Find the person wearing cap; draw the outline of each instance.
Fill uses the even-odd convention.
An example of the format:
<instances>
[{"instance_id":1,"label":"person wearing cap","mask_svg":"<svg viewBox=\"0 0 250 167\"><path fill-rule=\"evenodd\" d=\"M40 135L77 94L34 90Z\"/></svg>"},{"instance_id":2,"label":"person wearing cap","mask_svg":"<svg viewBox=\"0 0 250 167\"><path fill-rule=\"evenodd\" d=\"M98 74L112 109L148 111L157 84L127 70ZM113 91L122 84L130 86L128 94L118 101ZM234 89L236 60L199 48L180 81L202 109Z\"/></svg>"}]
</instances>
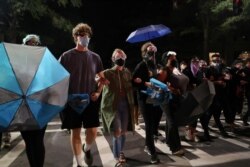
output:
<instances>
[{"instance_id":1,"label":"person wearing cap","mask_svg":"<svg viewBox=\"0 0 250 167\"><path fill-rule=\"evenodd\" d=\"M98 75L102 78L108 80L108 84L104 85L102 95L101 105L100 109L102 117L104 130L106 132L113 132L113 137L112 141L113 145L113 153L114 157L119 164L126 162L125 156L123 150L126 140L126 132L129 130L134 132L134 118L133 113L134 105L133 107L134 100L133 96L132 79L132 75L130 71L125 67L125 64L127 57L123 50L118 48L113 51L112 57L112 61L114 65L112 68L103 71Z\"/></svg>"},{"instance_id":2,"label":"person wearing cap","mask_svg":"<svg viewBox=\"0 0 250 167\"><path fill-rule=\"evenodd\" d=\"M230 136L228 134L225 130L221 122L220 117L222 111L223 109L223 113L229 111L225 107L225 102L226 104L225 97L225 92L226 82L224 73L225 67L226 66L222 63L221 58L219 53L216 53L211 56L211 60L210 65L207 72L207 79L214 83L215 89L216 94L215 95L212 103L208 109L202 117L203 121L204 136L204 140L211 141L212 141L211 137L209 133L209 129L208 125L212 115L214 119L216 124L219 129L222 136L226 138ZM228 113L224 113L225 117L227 117Z\"/></svg>"},{"instance_id":3,"label":"person wearing cap","mask_svg":"<svg viewBox=\"0 0 250 167\"><path fill-rule=\"evenodd\" d=\"M147 90L147 87L151 87L151 83L149 82L152 77L156 78L157 76L157 69L155 59L155 54L157 50L156 46L152 43L151 42L147 42L142 45L141 50L142 61L137 64L133 72L133 80L132 78L133 85L137 90L137 94L138 104L145 123L145 134L146 132L145 146L144 151L151 156L151 160L149 161L153 164L156 164L160 162L158 158L155 146L154 139L154 134L155 130L157 127L156 122L158 118L157 114L159 114L156 108L153 104L147 103L147 101L148 95L142 92Z\"/></svg>"},{"instance_id":4,"label":"person wearing cap","mask_svg":"<svg viewBox=\"0 0 250 167\"><path fill-rule=\"evenodd\" d=\"M39 46L41 44L40 37L38 35L34 34L29 34L24 38L23 39L23 44L26 45L35 46Z\"/></svg>"},{"instance_id":5,"label":"person wearing cap","mask_svg":"<svg viewBox=\"0 0 250 167\"><path fill-rule=\"evenodd\" d=\"M100 125L99 118L99 98L102 91L103 85L96 83L96 75L102 71L103 71L103 65L100 56L96 53L90 50L88 46L89 46L90 38L92 35L92 28L88 24L84 23L78 23L72 30L72 36L75 43L75 47L66 51L60 56L59 61L65 68L70 74L69 94L88 94L90 98L90 102L84 111L80 115L71 107L67 104L65 108L61 113L62 125L61 129L71 129L71 140L72 151L77 163L78 167L83 166L82 155L82 151L84 154L84 160L87 165L91 166L93 162L93 157L91 151L92 145L96 138L97 134L97 129ZM82 126L85 130L85 143L82 145L81 132Z\"/></svg>"},{"instance_id":6,"label":"person wearing cap","mask_svg":"<svg viewBox=\"0 0 250 167\"><path fill-rule=\"evenodd\" d=\"M36 130L22 131L20 132L23 139L24 139L25 145L25 149L28 159L30 167L43 167L45 158L45 154L44 137L47 125L44 128ZM29 34L24 38L23 39L23 45L36 46L40 45L41 44L39 36L35 34Z\"/></svg>"}]
</instances>

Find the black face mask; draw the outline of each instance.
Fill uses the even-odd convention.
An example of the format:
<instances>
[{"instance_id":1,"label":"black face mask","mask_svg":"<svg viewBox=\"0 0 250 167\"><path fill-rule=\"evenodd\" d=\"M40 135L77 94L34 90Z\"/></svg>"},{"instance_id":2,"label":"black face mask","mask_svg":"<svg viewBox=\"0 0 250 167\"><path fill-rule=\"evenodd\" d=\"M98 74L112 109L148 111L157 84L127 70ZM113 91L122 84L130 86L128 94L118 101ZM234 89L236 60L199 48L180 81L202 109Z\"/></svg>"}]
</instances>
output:
<instances>
[{"instance_id":1,"label":"black face mask","mask_svg":"<svg viewBox=\"0 0 250 167\"><path fill-rule=\"evenodd\" d=\"M114 63L119 66L124 66L125 62L125 60L121 59L117 59L117 61L116 59Z\"/></svg>"},{"instance_id":2,"label":"black face mask","mask_svg":"<svg viewBox=\"0 0 250 167\"><path fill-rule=\"evenodd\" d=\"M154 56L155 54L155 52L151 51L146 53L148 54L147 55L150 57Z\"/></svg>"},{"instance_id":3,"label":"black face mask","mask_svg":"<svg viewBox=\"0 0 250 167\"><path fill-rule=\"evenodd\" d=\"M170 64L172 67L178 67L178 63L177 60L172 60Z\"/></svg>"}]
</instances>

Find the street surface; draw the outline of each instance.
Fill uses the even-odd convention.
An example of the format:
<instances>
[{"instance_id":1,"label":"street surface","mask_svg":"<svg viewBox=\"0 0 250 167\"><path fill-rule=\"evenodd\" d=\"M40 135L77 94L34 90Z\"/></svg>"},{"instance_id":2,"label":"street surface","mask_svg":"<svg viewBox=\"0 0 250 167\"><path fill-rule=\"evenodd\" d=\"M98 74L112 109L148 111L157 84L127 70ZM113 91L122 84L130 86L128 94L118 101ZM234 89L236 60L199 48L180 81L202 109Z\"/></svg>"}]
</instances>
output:
<instances>
[{"instance_id":1,"label":"street surface","mask_svg":"<svg viewBox=\"0 0 250 167\"><path fill-rule=\"evenodd\" d=\"M229 133L233 136L230 138L221 138L217 128L211 127L211 133L214 137L213 142L188 142L184 140L184 134L183 127L180 128L180 134L182 138L182 144L186 152L184 157L173 156L164 142L164 116L159 129L161 135L156 142L157 152L158 152L161 163L157 165L153 165L149 163L150 157L143 151L144 147L144 139L145 137L144 124L142 120L140 125L141 129L136 129L136 134L128 133L124 152L127 158L127 166L132 167L213 167L225 167L250 166L250 127L241 127L237 128L237 133ZM45 138L46 152L45 163L44 167L75 167L77 166L72 154L70 144L70 136L66 130L61 130L60 127L61 123L59 117L57 117L50 122L47 128ZM24 143L19 132L12 132L11 148L3 148L0 152L0 167L29 167L24 148ZM111 149L109 145L111 142L111 135L103 135L101 126L98 132L98 136L92 150L94 157L94 162L93 166L98 167L114 167L115 165L113 158ZM242 126L242 123L238 118L235 123ZM202 135L202 129L198 126L199 135ZM82 139L84 139L84 131L82 131ZM211 120L211 125L213 125L213 120Z\"/></svg>"}]
</instances>

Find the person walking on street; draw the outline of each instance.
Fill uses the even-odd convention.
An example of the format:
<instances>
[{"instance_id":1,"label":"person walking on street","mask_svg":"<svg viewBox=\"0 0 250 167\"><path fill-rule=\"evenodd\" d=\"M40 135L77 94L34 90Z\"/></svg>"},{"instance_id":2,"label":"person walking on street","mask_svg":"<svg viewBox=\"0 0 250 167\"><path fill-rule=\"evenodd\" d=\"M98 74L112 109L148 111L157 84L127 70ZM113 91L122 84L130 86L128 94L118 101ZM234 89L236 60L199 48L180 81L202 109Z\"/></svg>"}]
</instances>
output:
<instances>
[{"instance_id":1,"label":"person walking on street","mask_svg":"<svg viewBox=\"0 0 250 167\"><path fill-rule=\"evenodd\" d=\"M25 145L25 150L29 161L30 167L42 167L44 166L45 154L44 137L47 125L41 129L35 130L28 130L22 131L20 132L23 139L24 139ZM39 36L35 34L28 34L23 40L23 45L36 46L40 46L41 44Z\"/></svg>"},{"instance_id":2,"label":"person walking on street","mask_svg":"<svg viewBox=\"0 0 250 167\"><path fill-rule=\"evenodd\" d=\"M244 86L244 90L245 96L247 100L247 110L246 112L242 114L243 125L245 126L249 126L248 119L248 118L250 114L250 59L249 57L246 61L244 71L244 81L246 82L242 83Z\"/></svg>"},{"instance_id":3,"label":"person walking on street","mask_svg":"<svg viewBox=\"0 0 250 167\"><path fill-rule=\"evenodd\" d=\"M176 118L174 115L175 112L177 112L177 108L180 103L181 96L187 91L187 87L189 82L189 78L187 76L180 72L178 68L178 64L176 56L176 52L172 51L168 51L163 54L162 59L162 63L164 66L160 72L158 73L162 75L161 80L167 84L168 84L168 88L169 88L172 95L172 99L169 100L169 102L164 102L160 105L162 109L166 115L166 130L165 128L166 136L166 142L172 152L173 155L179 156L183 156L185 153L183 149L182 148L179 134L178 130L178 126L176 122Z\"/></svg>"},{"instance_id":4,"label":"person walking on street","mask_svg":"<svg viewBox=\"0 0 250 167\"><path fill-rule=\"evenodd\" d=\"M126 162L125 156L123 150L126 139L126 134L127 130L134 131L134 126L133 105L134 101L133 97L132 76L131 72L125 67L125 62L127 57L123 50L119 49L115 49L112 55L112 61L115 65L111 68L105 70L99 74L100 77L106 79L108 82L108 84L104 86L102 94L101 107L101 111L103 122L104 131L109 132L113 131L113 153L115 160L116 158L117 163L122 164Z\"/></svg>"},{"instance_id":5,"label":"person walking on street","mask_svg":"<svg viewBox=\"0 0 250 167\"><path fill-rule=\"evenodd\" d=\"M80 115L72 108L67 104L65 108L61 113L62 123L62 129L71 129L71 142L72 150L78 166L79 167L83 166L82 157L82 150L84 153L84 160L87 165L91 166L93 162L93 157L91 153L91 147L97 135L97 128L100 124L99 119L99 103L98 99L101 93L102 89L102 84L97 84L95 80L96 74L103 71L103 67L101 59L99 55L88 48L90 38L92 34L92 29L88 24L84 23L79 23L73 28L72 33L76 47L69 50L65 52L60 56L59 60L60 62L70 74L69 94L88 94L90 98L90 103L86 108ZM85 142L82 146L81 131L82 125L85 130Z\"/></svg>"},{"instance_id":6,"label":"person walking on street","mask_svg":"<svg viewBox=\"0 0 250 167\"><path fill-rule=\"evenodd\" d=\"M142 45L141 50L141 55L143 60L135 67L133 74L133 85L138 89L137 94L138 104L145 123L146 138L144 151L148 153L151 157L151 161L150 161L152 164L156 164L160 162L157 155L154 140L154 134L157 127L156 126L157 114L155 110L155 106L153 104L147 103L147 101L148 95L142 92L142 91L146 91L147 87L151 86L151 83L149 82L150 78L158 76L157 75L157 69L155 61L155 53L157 50L156 46L152 43L151 42L147 42Z\"/></svg>"}]
</instances>

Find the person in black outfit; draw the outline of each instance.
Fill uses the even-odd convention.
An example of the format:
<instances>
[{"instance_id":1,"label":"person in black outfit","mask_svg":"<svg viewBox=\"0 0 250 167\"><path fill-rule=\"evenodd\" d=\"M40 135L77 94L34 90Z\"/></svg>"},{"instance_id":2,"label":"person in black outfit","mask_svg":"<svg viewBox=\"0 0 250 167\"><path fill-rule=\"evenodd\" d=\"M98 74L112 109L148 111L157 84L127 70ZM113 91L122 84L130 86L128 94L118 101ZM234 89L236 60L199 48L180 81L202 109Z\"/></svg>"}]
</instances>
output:
<instances>
[{"instance_id":1,"label":"person in black outfit","mask_svg":"<svg viewBox=\"0 0 250 167\"><path fill-rule=\"evenodd\" d=\"M224 76L225 78L223 71L225 68L223 64L221 62L220 55L216 53L212 56L212 61L208 70L207 74L207 78L214 83L216 95L215 95L212 103L208 110L205 113L201 118L204 121L201 121L203 129L204 129L204 139L208 141L212 141L209 133L209 129L208 127L211 116L213 116L216 124L219 129L222 136L223 137L229 137L229 136L225 130L220 120L220 117L222 110L225 112L224 98L226 82L225 83Z\"/></svg>"},{"instance_id":2,"label":"person in black outfit","mask_svg":"<svg viewBox=\"0 0 250 167\"><path fill-rule=\"evenodd\" d=\"M161 76L159 80L167 84L170 91L171 91L172 97L168 103L167 99L162 103L160 107L166 115L166 127L165 131L166 135L166 142L172 152L173 155L179 156L183 156L185 153L184 149L182 149L180 138L178 130L178 125L176 121L176 117L174 113L176 112L178 107L180 103L181 96L186 92L188 83L189 83L189 78L179 71L178 67L178 63L176 57L176 52L172 51L167 51L169 52L164 53L162 57L162 64L165 66L159 71L159 75ZM165 72L165 76L164 78L164 74Z\"/></svg>"},{"instance_id":3,"label":"person in black outfit","mask_svg":"<svg viewBox=\"0 0 250 167\"><path fill-rule=\"evenodd\" d=\"M202 83L203 79L203 73L200 68L199 65L199 58L197 57L193 57L188 67L183 70L183 72L189 79L188 90L190 91L194 89L199 85ZM185 136L186 140L191 141L193 141L198 142L199 140L198 136L196 134L197 120L188 125Z\"/></svg>"},{"instance_id":4,"label":"person in black outfit","mask_svg":"<svg viewBox=\"0 0 250 167\"><path fill-rule=\"evenodd\" d=\"M233 129L238 126L234 123L235 119L236 113L241 113L243 106L243 86L241 83L241 82L243 79L242 74L243 72L242 67L243 69L243 64L242 60L238 59L236 59L233 63L231 67L232 68L228 68L225 73L227 77L225 90L224 101L225 106L225 110L224 114L228 114L224 117L226 118L226 122L230 125L231 130L233 130Z\"/></svg>"},{"instance_id":5,"label":"person in black outfit","mask_svg":"<svg viewBox=\"0 0 250 167\"><path fill-rule=\"evenodd\" d=\"M248 118L250 114L250 59L249 57L246 61L245 68L243 69L244 75L244 79L245 83L244 84L244 88L245 96L247 100L247 112L243 113L242 114L243 125L245 126L249 126L248 119Z\"/></svg>"},{"instance_id":6,"label":"person in black outfit","mask_svg":"<svg viewBox=\"0 0 250 167\"><path fill-rule=\"evenodd\" d=\"M41 129L35 130L20 131L21 135L24 140L25 144L25 148L28 159L30 166L31 167L43 167L45 158L45 154L44 137L47 125ZM23 43L24 45L37 46L41 44L39 36L38 36L34 34L29 34L23 39Z\"/></svg>"},{"instance_id":7,"label":"person in black outfit","mask_svg":"<svg viewBox=\"0 0 250 167\"><path fill-rule=\"evenodd\" d=\"M159 159L158 159L154 142L154 133L156 128L157 112L155 108L152 104L147 103L147 101L148 95L142 92L146 90L150 85L149 81L151 77L155 77L157 74L157 69L155 63L155 53L157 50L154 44L150 42L146 42L148 43L143 44L141 48L142 57L143 59L135 68L133 74L133 84L137 89L137 99L141 114L142 114L145 124L146 138L145 145L145 149L144 151L151 155L151 163L154 164L159 163Z\"/></svg>"}]
</instances>

